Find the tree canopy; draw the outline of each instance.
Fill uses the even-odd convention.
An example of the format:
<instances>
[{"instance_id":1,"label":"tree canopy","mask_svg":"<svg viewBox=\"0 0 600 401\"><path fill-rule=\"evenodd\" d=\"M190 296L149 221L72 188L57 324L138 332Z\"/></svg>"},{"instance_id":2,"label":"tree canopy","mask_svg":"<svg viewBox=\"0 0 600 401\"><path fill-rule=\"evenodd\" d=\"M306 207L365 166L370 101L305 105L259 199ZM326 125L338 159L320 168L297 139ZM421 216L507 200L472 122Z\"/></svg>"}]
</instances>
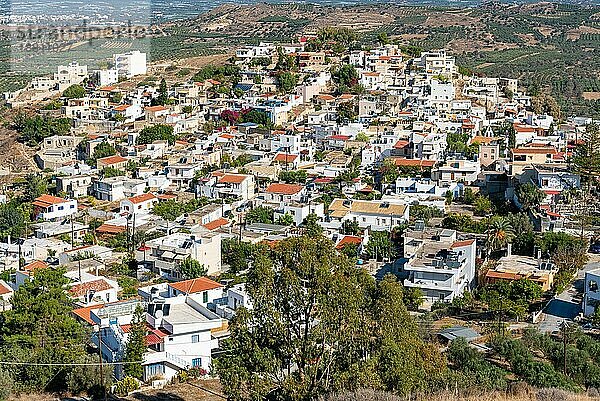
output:
<instances>
[{"instance_id":1,"label":"tree canopy","mask_svg":"<svg viewBox=\"0 0 600 401\"><path fill-rule=\"evenodd\" d=\"M176 139L177 139L172 126L163 124L158 124L153 126L147 127L141 130L137 138L137 144L148 144L158 140L166 140L169 144L173 145Z\"/></svg>"},{"instance_id":2,"label":"tree canopy","mask_svg":"<svg viewBox=\"0 0 600 401\"><path fill-rule=\"evenodd\" d=\"M313 237L303 236L281 240L270 253L258 253L248 275L247 289L253 300L253 310L239 309L230 327L232 337L227 341L230 352L215 360L215 369L222 381L225 394L232 400L250 400L272 398L295 400L307 400L329 391L371 385L405 394L418 389L426 388L445 368L445 363L435 347L423 342L417 334L417 328L402 301L403 291L401 285L390 275L378 284L364 270L355 268L351 260L335 251L334 244L323 236Z\"/></svg>"}]
</instances>

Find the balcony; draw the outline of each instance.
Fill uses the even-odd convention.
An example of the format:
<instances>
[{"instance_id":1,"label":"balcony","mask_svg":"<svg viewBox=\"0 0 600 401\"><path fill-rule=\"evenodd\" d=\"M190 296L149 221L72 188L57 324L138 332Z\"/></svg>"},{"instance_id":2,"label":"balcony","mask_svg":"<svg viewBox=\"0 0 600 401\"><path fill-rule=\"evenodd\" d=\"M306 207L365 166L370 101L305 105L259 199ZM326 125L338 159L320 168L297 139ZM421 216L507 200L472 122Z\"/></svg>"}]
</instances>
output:
<instances>
[{"instance_id":1,"label":"balcony","mask_svg":"<svg viewBox=\"0 0 600 401\"><path fill-rule=\"evenodd\" d=\"M165 351L160 352L150 351L144 354L143 361L143 365L167 362L181 369L187 369L190 367L191 363L182 358Z\"/></svg>"}]
</instances>

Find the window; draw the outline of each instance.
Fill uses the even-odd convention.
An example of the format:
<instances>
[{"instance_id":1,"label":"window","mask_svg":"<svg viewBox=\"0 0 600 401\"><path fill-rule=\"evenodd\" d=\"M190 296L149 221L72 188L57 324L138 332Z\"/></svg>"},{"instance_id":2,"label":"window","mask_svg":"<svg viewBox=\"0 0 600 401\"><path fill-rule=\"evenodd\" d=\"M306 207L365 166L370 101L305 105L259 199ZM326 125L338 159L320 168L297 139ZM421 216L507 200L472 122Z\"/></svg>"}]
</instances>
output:
<instances>
[{"instance_id":1,"label":"window","mask_svg":"<svg viewBox=\"0 0 600 401\"><path fill-rule=\"evenodd\" d=\"M160 363L155 363L157 364L151 364L146 366L146 377L150 377L159 375L164 374L164 365Z\"/></svg>"},{"instance_id":2,"label":"window","mask_svg":"<svg viewBox=\"0 0 600 401\"><path fill-rule=\"evenodd\" d=\"M58 206L58 209L59 211L64 210L64 206Z\"/></svg>"},{"instance_id":3,"label":"window","mask_svg":"<svg viewBox=\"0 0 600 401\"><path fill-rule=\"evenodd\" d=\"M208 303L208 291L204 291L202 297L203 295L203 303Z\"/></svg>"},{"instance_id":4,"label":"window","mask_svg":"<svg viewBox=\"0 0 600 401\"><path fill-rule=\"evenodd\" d=\"M198 335L192 335L192 343L199 343L200 341L200 336Z\"/></svg>"},{"instance_id":5,"label":"window","mask_svg":"<svg viewBox=\"0 0 600 401\"><path fill-rule=\"evenodd\" d=\"M70 209L74 209L76 207L74 205L70 205Z\"/></svg>"},{"instance_id":6,"label":"window","mask_svg":"<svg viewBox=\"0 0 600 401\"><path fill-rule=\"evenodd\" d=\"M195 358L193 359L192 360L192 367L200 367L202 366L201 359L202 358Z\"/></svg>"}]
</instances>

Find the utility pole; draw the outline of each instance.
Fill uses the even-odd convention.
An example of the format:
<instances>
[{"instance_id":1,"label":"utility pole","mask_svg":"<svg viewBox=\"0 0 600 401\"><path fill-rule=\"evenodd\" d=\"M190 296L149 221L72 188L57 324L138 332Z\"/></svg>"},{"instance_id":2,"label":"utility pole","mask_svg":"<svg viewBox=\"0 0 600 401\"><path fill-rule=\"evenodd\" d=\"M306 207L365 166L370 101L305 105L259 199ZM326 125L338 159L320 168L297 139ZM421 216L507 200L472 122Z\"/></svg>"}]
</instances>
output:
<instances>
[{"instance_id":1,"label":"utility pole","mask_svg":"<svg viewBox=\"0 0 600 401\"><path fill-rule=\"evenodd\" d=\"M100 381L104 396L104 401L107 401L107 394L105 385L104 381L103 370L103 364L102 349L101 351L102 345L102 326L100 322L99 326L98 335L99 342L98 340L99 348L99 365Z\"/></svg>"},{"instance_id":2,"label":"utility pole","mask_svg":"<svg viewBox=\"0 0 600 401\"><path fill-rule=\"evenodd\" d=\"M74 226L73 217L72 214L70 218L71 228L71 249L74 249Z\"/></svg>"}]
</instances>

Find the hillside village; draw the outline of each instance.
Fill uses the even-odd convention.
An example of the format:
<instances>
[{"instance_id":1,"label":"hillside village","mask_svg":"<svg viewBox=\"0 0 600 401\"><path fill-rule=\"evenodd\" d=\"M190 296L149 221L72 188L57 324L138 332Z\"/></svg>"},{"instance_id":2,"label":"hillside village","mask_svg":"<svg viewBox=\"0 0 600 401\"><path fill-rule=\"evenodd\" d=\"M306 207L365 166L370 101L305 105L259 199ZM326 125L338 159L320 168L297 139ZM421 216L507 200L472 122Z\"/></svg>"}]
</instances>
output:
<instances>
[{"instance_id":1,"label":"hillside village","mask_svg":"<svg viewBox=\"0 0 600 401\"><path fill-rule=\"evenodd\" d=\"M246 286L258 249L267 252L292 239L322 233L353 266L380 281L393 274L405 292L404 301L413 315L434 315L433 328L442 344L459 336L482 348L487 334L501 324L509 331L535 327L551 335L560 335L565 320L592 330L600 319L598 310L600 270L594 270L598 208L595 187L600 168L598 124L585 116L564 116L550 95L532 94L515 79L471 75L447 50L423 51L390 43L383 34L370 50L352 50L353 33L349 29L325 29L301 36L291 44L262 43L240 47L227 63L185 72L170 64L149 72L145 53L133 52L115 55L108 69L91 71L76 61L60 67L53 76L34 79L26 89L4 95L15 116L10 126L32 152L39 171L5 185L0 195L0 295L4 314L13 307L12 298L47 270L61 273L73 316L91 333L89 339L104 362L113 366L116 381L133 375L126 358L129 341L141 323L144 328L140 382L159 387L189 371L201 377L210 374L231 333L229 325L239 309L252 310L254 301ZM556 315L548 305L558 299L573 305L569 316ZM573 284L585 267L584 286L576 290Z\"/></svg>"}]
</instances>

